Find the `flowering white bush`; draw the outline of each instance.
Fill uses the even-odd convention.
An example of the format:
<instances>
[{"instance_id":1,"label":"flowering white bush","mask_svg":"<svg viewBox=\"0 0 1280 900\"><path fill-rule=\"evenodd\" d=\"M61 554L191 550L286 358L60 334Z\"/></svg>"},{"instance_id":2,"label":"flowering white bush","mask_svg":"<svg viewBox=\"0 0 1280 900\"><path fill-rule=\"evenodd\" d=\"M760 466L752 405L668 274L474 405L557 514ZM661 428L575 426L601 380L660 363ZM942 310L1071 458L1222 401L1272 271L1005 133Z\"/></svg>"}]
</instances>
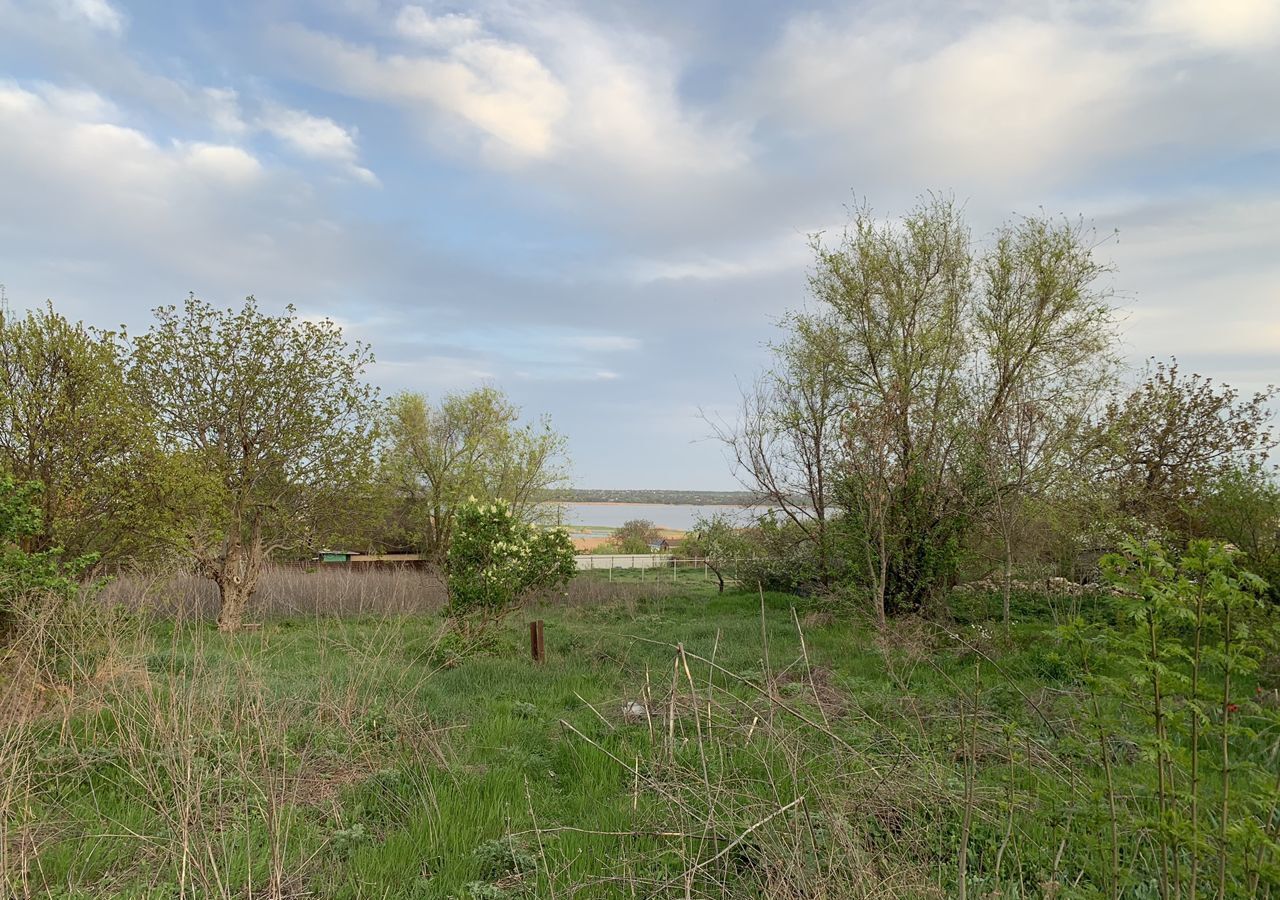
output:
<instances>
[{"instance_id":1,"label":"flowering white bush","mask_svg":"<svg viewBox=\"0 0 1280 900\"><path fill-rule=\"evenodd\" d=\"M479 502L472 498L457 510L454 532L447 559L447 570L450 614L466 627L476 623L481 628L500 619L514 608L523 595L534 588L559 586L567 582L576 572L572 543L564 529L540 529L519 520L505 501Z\"/></svg>"}]
</instances>

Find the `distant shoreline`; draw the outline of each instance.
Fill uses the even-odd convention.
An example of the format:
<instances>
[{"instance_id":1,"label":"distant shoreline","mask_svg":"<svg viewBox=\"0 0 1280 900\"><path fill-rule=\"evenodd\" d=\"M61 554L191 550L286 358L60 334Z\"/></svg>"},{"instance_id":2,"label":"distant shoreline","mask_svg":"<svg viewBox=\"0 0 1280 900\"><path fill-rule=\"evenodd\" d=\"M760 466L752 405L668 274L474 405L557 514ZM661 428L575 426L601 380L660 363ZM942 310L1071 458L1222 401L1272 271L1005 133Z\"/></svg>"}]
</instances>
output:
<instances>
[{"instance_id":1,"label":"distant shoreline","mask_svg":"<svg viewBox=\"0 0 1280 900\"><path fill-rule=\"evenodd\" d=\"M740 509L751 508L751 504L721 501L692 503L680 501L587 501L563 499L557 500L544 500L539 502L544 504L584 506L686 506L708 507L715 506L731 507Z\"/></svg>"},{"instance_id":2,"label":"distant shoreline","mask_svg":"<svg viewBox=\"0 0 1280 900\"><path fill-rule=\"evenodd\" d=\"M647 505L652 504L690 506L717 505L750 505L759 499L753 493L743 491L603 488L562 488L543 492L541 499L550 502L616 504Z\"/></svg>"}]
</instances>

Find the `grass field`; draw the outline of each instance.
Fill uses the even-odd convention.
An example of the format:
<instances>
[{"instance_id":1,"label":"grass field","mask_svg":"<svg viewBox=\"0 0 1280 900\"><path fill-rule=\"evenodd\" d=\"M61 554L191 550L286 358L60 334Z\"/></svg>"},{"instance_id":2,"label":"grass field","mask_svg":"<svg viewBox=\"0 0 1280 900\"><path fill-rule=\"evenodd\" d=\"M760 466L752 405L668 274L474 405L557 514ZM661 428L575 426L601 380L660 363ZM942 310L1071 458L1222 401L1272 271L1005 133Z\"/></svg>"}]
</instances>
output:
<instances>
[{"instance_id":1,"label":"grass field","mask_svg":"<svg viewBox=\"0 0 1280 900\"><path fill-rule=\"evenodd\" d=\"M587 897L937 897L957 895L960 879L973 897L1105 896L1107 847L1100 757L1080 715L1083 698L1044 621L1025 622L1006 634L981 622L985 609L942 627L911 619L879 637L855 620L833 617L787 595L715 594L697 573L672 596L537 606L520 611L486 648L460 648L434 613L320 616L292 612L232 638L199 623L123 623L69 689L27 691L16 659L4 684L0 853L9 896L442 898ZM1154 774L1134 743L1118 737L1114 776L1123 780L1123 896L1156 896L1146 820ZM527 621L543 618L549 659L541 666L527 659Z\"/></svg>"}]
</instances>

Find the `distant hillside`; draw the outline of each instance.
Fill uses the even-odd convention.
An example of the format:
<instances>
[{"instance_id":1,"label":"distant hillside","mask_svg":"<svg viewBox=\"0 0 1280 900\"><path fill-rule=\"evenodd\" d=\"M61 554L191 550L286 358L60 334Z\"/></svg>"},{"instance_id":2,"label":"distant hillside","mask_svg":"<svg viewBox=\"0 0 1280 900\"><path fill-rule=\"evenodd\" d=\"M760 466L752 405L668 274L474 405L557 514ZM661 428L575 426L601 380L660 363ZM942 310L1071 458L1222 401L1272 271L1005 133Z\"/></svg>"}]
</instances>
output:
<instances>
[{"instance_id":1,"label":"distant hillside","mask_svg":"<svg viewBox=\"0 0 1280 900\"><path fill-rule=\"evenodd\" d=\"M743 506L752 505L754 498L750 493L743 491L714 491L572 488L547 492L544 499L551 501L585 503L598 502L658 504L703 505L728 505Z\"/></svg>"}]
</instances>

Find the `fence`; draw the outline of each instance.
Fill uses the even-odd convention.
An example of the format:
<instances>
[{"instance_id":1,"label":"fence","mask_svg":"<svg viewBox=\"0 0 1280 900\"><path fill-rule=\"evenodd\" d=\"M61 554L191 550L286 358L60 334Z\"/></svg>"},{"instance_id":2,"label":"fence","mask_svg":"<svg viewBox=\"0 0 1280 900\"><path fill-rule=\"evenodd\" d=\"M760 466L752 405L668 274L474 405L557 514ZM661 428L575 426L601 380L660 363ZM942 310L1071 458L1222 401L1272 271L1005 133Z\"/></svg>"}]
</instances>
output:
<instances>
[{"instance_id":1,"label":"fence","mask_svg":"<svg viewBox=\"0 0 1280 900\"><path fill-rule=\"evenodd\" d=\"M752 561L748 559L718 560L714 568L706 558L681 558L666 554L608 555L584 555L574 556L579 573L595 573L608 576L611 581L616 571L620 576L632 570L639 570L638 574L643 578L681 580L700 575L703 580L712 580L716 578L715 571L718 567L726 582L737 582L739 563Z\"/></svg>"},{"instance_id":2,"label":"fence","mask_svg":"<svg viewBox=\"0 0 1280 900\"><path fill-rule=\"evenodd\" d=\"M590 571L620 569L649 569L670 567L674 560L673 556L661 554L611 555L598 555L585 554L574 556L578 571Z\"/></svg>"}]
</instances>

